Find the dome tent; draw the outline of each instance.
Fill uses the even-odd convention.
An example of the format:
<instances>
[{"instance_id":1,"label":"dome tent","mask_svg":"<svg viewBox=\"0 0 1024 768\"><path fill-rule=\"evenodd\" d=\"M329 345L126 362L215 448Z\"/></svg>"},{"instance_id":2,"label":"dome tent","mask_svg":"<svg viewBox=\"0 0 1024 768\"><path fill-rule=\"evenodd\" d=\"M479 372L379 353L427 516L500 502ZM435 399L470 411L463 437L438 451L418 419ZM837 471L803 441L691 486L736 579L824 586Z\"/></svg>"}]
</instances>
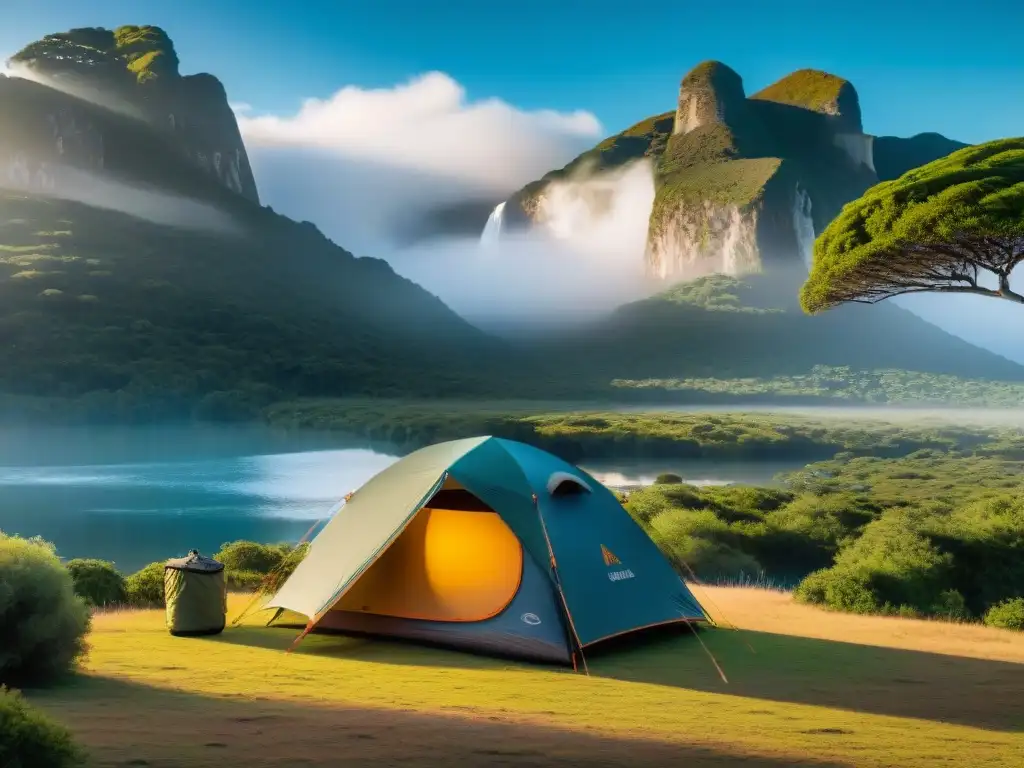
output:
<instances>
[{"instance_id":1,"label":"dome tent","mask_svg":"<svg viewBox=\"0 0 1024 768\"><path fill-rule=\"evenodd\" d=\"M603 640L658 625L708 620L705 612L664 556L611 492L579 468L530 445L492 437L479 437L436 444L413 452L370 479L324 527L295 571L262 607L278 609L270 624L286 610L308 617L305 632L321 629L396 637L541 661L575 663L577 652Z\"/></svg>"},{"instance_id":2,"label":"dome tent","mask_svg":"<svg viewBox=\"0 0 1024 768\"><path fill-rule=\"evenodd\" d=\"M164 570L164 589L166 608L166 623L171 634L178 636L194 636L218 634L225 629L227 606L227 595L224 564L202 556L194 549L185 558L167 560Z\"/></svg>"}]
</instances>

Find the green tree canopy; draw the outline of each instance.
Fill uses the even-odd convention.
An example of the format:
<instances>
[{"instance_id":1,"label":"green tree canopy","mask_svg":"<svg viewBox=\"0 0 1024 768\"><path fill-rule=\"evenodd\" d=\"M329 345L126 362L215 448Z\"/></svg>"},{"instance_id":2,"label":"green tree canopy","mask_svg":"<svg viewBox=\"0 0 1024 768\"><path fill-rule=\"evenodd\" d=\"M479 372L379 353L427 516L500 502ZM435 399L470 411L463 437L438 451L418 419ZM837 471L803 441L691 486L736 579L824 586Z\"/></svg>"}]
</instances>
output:
<instances>
[{"instance_id":1,"label":"green tree canopy","mask_svg":"<svg viewBox=\"0 0 1024 768\"><path fill-rule=\"evenodd\" d=\"M799 297L804 310L812 314L847 302L874 303L897 295L926 292L979 294L1024 303L1024 295L1010 288L1010 273L1024 258L1024 138L1011 138L968 147L908 172L896 180L876 185L846 207L815 241L812 269Z\"/></svg>"}]
</instances>

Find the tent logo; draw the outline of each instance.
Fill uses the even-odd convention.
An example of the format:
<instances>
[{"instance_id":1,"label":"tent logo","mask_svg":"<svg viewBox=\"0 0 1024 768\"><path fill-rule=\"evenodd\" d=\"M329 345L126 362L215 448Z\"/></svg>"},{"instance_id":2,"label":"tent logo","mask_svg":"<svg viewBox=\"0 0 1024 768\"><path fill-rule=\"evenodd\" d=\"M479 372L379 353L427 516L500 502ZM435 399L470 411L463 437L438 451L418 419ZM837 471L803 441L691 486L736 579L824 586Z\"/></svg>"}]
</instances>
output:
<instances>
[{"instance_id":1,"label":"tent logo","mask_svg":"<svg viewBox=\"0 0 1024 768\"><path fill-rule=\"evenodd\" d=\"M534 626L541 624L541 620L536 614L532 613L524 613L521 617L521 619L524 623L529 625Z\"/></svg>"},{"instance_id":2,"label":"tent logo","mask_svg":"<svg viewBox=\"0 0 1024 768\"><path fill-rule=\"evenodd\" d=\"M601 544L601 549L604 562L606 566L619 565L622 563L608 548Z\"/></svg>"},{"instance_id":3,"label":"tent logo","mask_svg":"<svg viewBox=\"0 0 1024 768\"><path fill-rule=\"evenodd\" d=\"M622 569L608 572L608 576L609 580L614 582L634 578L635 574L629 569ZM620 559L615 555L605 546L601 545L602 554L605 565L609 567L622 564Z\"/></svg>"}]
</instances>

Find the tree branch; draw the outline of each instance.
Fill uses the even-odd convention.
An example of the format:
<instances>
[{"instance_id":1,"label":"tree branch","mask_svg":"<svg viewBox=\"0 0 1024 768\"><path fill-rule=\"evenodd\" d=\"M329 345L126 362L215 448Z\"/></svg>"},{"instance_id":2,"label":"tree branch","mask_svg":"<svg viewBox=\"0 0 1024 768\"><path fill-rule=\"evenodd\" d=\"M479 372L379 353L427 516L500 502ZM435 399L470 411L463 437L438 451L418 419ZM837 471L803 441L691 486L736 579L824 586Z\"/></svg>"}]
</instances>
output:
<instances>
[{"instance_id":1,"label":"tree branch","mask_svg":"<svg viewBox=\"0 0 1024 768\"><path fill-rule=\"evenodd\" d=\"M887 289L879 286L858 292L860 297L843 298L835 303L850 303L875 304L887 299L898 296L922 293L948 293L978 295L993 298L999 298L1017 303L1024 304L1024 296L1012 291L993 290L978 286L935 285L929 284L916 284L903 286L891 286Z\"/></svg>"}]
</instances>

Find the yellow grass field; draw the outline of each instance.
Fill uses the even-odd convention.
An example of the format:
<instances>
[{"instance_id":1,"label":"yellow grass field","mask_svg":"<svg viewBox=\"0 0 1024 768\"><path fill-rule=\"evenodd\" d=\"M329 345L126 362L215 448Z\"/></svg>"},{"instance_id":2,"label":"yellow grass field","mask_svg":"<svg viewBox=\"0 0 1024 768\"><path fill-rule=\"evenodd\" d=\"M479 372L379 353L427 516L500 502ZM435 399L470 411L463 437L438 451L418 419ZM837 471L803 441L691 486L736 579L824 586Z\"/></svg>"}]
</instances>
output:
<instances>
[{"instance_id":1,"label":"yellow grass field","mask_svg":"<svg viewBox=\"0 0 1024 768\"><path fill-rule=\"evenodd\" d=\"M657 766L898 766L905 768L949 766L1024 767L1024 634L981 627L900 619L833 614L794 604L788 594L761 590L696 587L695 592L711 611L744 628L708 630L700 634L729 677L723 683L693 634L683 631L649 637L588 656L590 677L551 667L540 667L405 644L325 635L308 637L294 654L284 654L295 632L261 627L260 616L213 639L171 638L158 611L98 614L84 673L76 682L30 696L33 701L74 729L99 766L206 767L319 766ZM233 596L232 617L247 600Z\"/></svg>"}]
</instances>

